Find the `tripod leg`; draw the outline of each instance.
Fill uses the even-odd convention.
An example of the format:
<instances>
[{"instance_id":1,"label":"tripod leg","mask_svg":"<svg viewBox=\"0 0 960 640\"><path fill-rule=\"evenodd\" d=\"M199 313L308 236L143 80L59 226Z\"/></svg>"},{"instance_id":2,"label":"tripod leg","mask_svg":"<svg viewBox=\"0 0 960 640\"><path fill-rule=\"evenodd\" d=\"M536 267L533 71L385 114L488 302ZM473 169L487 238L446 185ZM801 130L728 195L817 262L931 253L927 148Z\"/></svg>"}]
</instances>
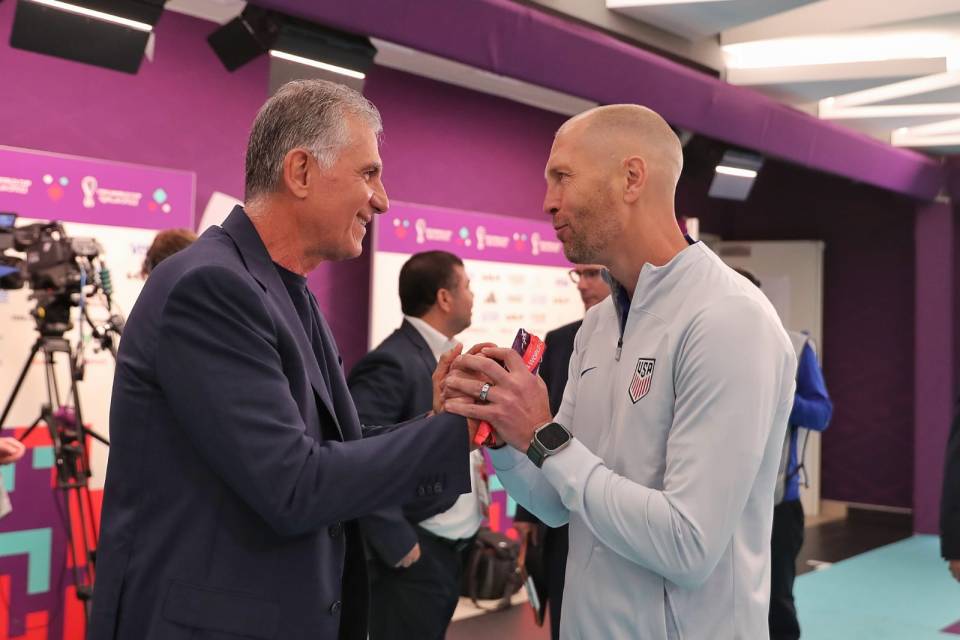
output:
<instances>
[{"instance_id":1,"label":"tripod leg","mask_svg":"<svg viewBox=\"0 0 960 640\"><path fill-rule=\"evenodd\" d=\"M74 578L75 591L77 598L83 602L84 606L85 630L88 616L88 604L81 594L85 594L85 577L81 572L77 556L75 545L75 537L73 529L73 520L70 509L70 491L67 489L62 489L62 493L66 517L66 528L68 551L70 555Z\"/></svg>"},{"instance_id":2,"label":"tripod leg","mask_svg":"<svg viewBox=\"0 0 960 640\"><path fill-rule=\"evenodd\" d=\"M57 381L54 357L54 352L44 348L46 358L45 365L45 370L47 382L48 401L51 407L55 410L61 408L59 388Z\"/></svg>"},{"instance_id":3,"label":"tripod leg","mask_svg":"<svg viewBox=\"0 0 960 640\"><path fill-rule=\"evenodd\" d=\"M89 559L95 569L96 563L96 553L99 543L99 523L98 523L90 490L88 489L84 492L86 499L88 512L90 516L92 537L92 546L90 550L91 554Z\"/></svg>"},{"instance_id":4,"label":"tripod leg","mask_svg":"<svg viewBox=\"0 0 960 640\"><path fill-rule=\"evenodd\" d=\"M28 372L31 364L37 352L39 351L42 339L38 339L32 347L29 355L20 373L15 385L0 417L0 429L4 425L10 411Z\"/></svg>"},{"instance_id":5,"label":"tripod leg","mask_svg":"<svg viewBox=\"0 0 960 640\"><path fill-rule=\"evenodd\" d=\"M76 493L78 516L82 539L84 555L84 561L86 562L89 584L93 583L93 569L94 565L91 561L91 553L95 551L95 547L91 543L95 541L89 536L92 529L93 514L85 510L90 506L92 506L92 502L89 498L89 491L88 487L84 486L76 488ZM83 500L86 494L87 500Z\"/></svg>"},{"instance_id":6,"label":"tripod leg","mask_svg":"<svg viewBox=\"0 0 960 640\"><path fill-rule=\"evenodd\" d=\"M38 425L42 421L44 417L43 412L26 430L19 439L19 441L24 442Z\"/></svg>"},{"instance_id":7,"label":"tripod leg","mask_svg":"<svg viewBox=\"0 0 960 640\"><path fill-rule=\"evenodd\" d=\"M70 392L72 396L74 412L76 422L77 440L77 445L80 450L81 471L86 479L91 475L90 469L89 454L86 441L86 430L82 415L79 393L78 382L76 376L75 361L71 350L68 354L71 384Z\"/></svg>"},{"instance_id":8,"label":"tripod leg","mask_svg":"<svg viewBox=\"0 0 960 640\"><path fill-rule=\"evenodd\" d=\"M71 352L70 356L71 378L71 392L73 399L78 432L81 442L81 446L84 452L84 459L89 472L89 459L87 449L85 436L89 435L108 447L110 444L109 440L86 426L82 419L82 415L79 394L79 387L75 373L75 361Z\"/></svg>"}]
</instances>

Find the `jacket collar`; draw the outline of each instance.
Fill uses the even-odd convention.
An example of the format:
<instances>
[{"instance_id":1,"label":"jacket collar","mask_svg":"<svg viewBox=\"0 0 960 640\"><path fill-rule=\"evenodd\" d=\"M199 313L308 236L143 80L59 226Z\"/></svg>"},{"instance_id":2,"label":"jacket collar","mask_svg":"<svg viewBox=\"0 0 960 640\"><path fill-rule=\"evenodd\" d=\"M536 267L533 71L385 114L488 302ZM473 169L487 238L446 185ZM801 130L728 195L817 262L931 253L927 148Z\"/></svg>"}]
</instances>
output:
<instances>
[{"instance_id":1,"label":"jacket collar","mask_svg":"<svg viewBox=\"0 0 960 640\"><path fill-rule=\"evenodd\" d=\"M437 365L437 361L432 351L424 338L418 330L408 320L404 319L398 331L408 339L417 349L422 361L432 375Z\"/></svg>"},{"instance_id":2,"label":"jacket collar","mask_svg":"<svg viewBox=\"0 0 960 640\"><path fill-rule=\"evenodd\" d=\"M283 284L271 258L259 234L242 207L237 204L222 225L223 230L234 242L247 269L264 289L269 291L274 290L278 287L283 288Z\"/></svg>"},{"instance_id":3,"label":"jacket collar","mask_svg":"<svg viewBox=\"0 0 960 640\"><path fill-rule=\"evenodd\" d=\"M606 269L601 274L611 289L611 297L622 334L631 310L642 309L655 315L661 315L659 307L664 299L673 298L672 292L691 266L704 257L705 248L703 244L692 240L689 236L685 236L688 245L664 265L656 266L649 263L644 264L636 282L632 299L625 289Z\"/></svg>"},{"instance_id":4,"label":"jacket collar","mask_svg":"<svg viewBox=\"0 0 960 640\"><path fill-rule=\"evenodd\" d=\"M232 211L224 222L222 228L235 244L246 268L278 306L302 354L311 354L306 359L306 368L311 385L332 418L342 440L343 432L335 411L334 404L322 375L311 341L305 330L291 298L259 234L242 207L238 205Z\"/></svg>"}]
</instances>

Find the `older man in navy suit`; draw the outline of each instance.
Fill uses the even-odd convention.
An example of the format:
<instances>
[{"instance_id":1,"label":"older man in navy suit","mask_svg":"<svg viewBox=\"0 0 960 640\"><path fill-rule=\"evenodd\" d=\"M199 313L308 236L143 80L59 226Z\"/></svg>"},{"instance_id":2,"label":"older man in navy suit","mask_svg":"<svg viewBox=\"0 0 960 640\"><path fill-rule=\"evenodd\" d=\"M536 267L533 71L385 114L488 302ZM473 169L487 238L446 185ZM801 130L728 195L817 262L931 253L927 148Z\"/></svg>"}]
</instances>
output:
<instances>
[{"instance_id":1,"label":"older man in navy suit","mask_svg":"<svg viewBox=\"0 0 960 640\"><path fill-rule=\"evenodd\" d=\"M469 434L461 418L445 415L418 419L403 428L372 430L365 439L345 381L336 345L304 277L322 261L357 257L369 221L388 207L378 150L380 118L376 108L353 90L323 81L298 81L285 85L263 106L254 123L247 149L245 206L235 208L221 228L213 227L189 248L163 262L151 276L131 314L120 349L111 407L111 456L106 480L101 544L90 631L91 640L152 640L252 638L286 640L366 638L366 576L354 519L386 506L470 491Z\"/></svg>"}]
</instances>

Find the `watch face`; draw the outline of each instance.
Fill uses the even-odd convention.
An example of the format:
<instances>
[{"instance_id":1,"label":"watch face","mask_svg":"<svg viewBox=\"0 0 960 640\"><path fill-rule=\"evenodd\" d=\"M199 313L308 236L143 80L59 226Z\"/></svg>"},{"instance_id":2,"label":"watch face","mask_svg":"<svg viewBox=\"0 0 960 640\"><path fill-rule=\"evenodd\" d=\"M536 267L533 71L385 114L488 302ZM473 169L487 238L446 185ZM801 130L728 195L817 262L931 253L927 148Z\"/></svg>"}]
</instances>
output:
<instances>
[{"instance_id":1,"label":"watch face","mask_svg":"<svg viewBox=\"0 0 960 640\"><path fill-rule=\"evenodd\" d=\"M548 451L554 450L566 443L570 439L570 435L559 423L550 423L537 432L537 439L544 448Z\"/></svg>"}]
</instances>

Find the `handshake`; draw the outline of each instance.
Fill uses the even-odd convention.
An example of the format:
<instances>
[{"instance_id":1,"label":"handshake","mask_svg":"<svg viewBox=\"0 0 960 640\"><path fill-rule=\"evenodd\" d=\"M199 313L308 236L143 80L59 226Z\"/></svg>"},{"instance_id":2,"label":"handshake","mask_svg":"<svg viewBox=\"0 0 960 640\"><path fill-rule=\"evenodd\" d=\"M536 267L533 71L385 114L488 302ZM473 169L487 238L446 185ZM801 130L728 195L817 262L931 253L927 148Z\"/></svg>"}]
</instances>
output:
<instances>
[{"instance_id":1,"label":"handshake","mask_svg":"<svg viewBox=\"0 0 960 640\"><path fill-rule=\"evenodd\" d=\"M441 356L433 376L434 398L434 413L445 411L467 418L472 448L478 444L510 445L522 452L526 451L536 429L552 420L546 386L539 376L534 374L533 360L540 361L528 352L526 360L516 349L500 348L491 343L480 343L463 354L461 344ZM492 439L484 438L483 430L486 425L492 430ZM537 338L531 338L538 346L542 355L542 345ZM478 443L476 433L482 431Z\"/></svg>"}]
</instances>

